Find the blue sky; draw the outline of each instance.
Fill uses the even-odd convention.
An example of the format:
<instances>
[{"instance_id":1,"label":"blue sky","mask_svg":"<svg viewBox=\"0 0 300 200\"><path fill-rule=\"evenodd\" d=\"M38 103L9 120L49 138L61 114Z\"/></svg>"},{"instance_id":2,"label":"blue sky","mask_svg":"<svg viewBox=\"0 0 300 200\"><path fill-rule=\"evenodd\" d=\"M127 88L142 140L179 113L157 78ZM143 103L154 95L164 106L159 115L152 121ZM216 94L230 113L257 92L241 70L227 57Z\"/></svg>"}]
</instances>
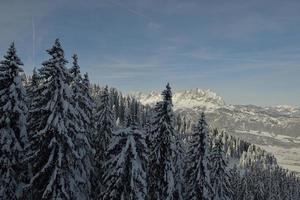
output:
<instances>
[{"instance_id":1,"label":"blue sky","mask_svg":"<svg viewBox=\"0 0 300 200\"><path fill-rule=\"evenodd\" d=\"M210 88L223 97L228 104L241 104L274 105L281 104L300 105L300 0L254 0L250 1L236 0L223 1L219 0L112 0L67 0L40 1L36 0L0 0L0 55L4 54L10 42L15 41L19 55L25 64L24 68L27 73L31 73L33 66L40 67L42 61L46 60L48 56L45 50L50 48L56 37L60 39L66 53L67 59L71 60L71 55L77 52L82 72L88 72L92 82L116 87L124 91L141 91L162 90L166 82L170 82L175 90L195 88Z\"/></svg>"}]
</instances>

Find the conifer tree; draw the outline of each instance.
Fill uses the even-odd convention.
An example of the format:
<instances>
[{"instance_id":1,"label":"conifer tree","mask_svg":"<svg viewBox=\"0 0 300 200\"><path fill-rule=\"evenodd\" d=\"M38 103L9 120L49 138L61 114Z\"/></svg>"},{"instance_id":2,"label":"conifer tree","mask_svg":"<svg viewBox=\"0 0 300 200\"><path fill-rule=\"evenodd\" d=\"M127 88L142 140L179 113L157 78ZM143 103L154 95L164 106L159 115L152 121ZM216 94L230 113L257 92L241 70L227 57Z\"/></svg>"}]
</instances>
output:
<instances>
[{"instance_id":1,"label":"conifer tree","mask_svg":"<svg viewBox=\"0 0 300 200\"><path fill-rule=\"evenodd\" d=\"M243 192L242 196L242 200L254 200L254 196L251 191L248 181L249 176L247 176L245 175L242 180L243 182L243 188L242 192Z\"/></svg>"},{"instance_id":2,"label":"conifer tree","mask_svg":"<svg viewBox=\"0 0 300 200\"><path fill-rule=\"evenodd\" d=\"M93 182L93 191L96 196L103 190L103 183L101 182L104 170L105 172L104 163L106 162L105 157L105 153L111 141L112 136L115 128L115 121L114 114L112 109L112 105L111 99L109 95L108 87L106 86L100 98L100 106L96 108L94 117L95 123L95 134L93 137L93 143L95 151L94 164L95 169L95 174Z\"/></svg>"},{"instance_id":3,"label":"conifer tree","mask_svg":"<svg viewBox=\"0 0 300 200\"><path fill-rule=\"evenodd\" d=\"M253 184L252 188L253 188L254 199L257 200L261 200L265 199L265 193L264 188L265 186L263 182L264 181L266 180L262 180L263 172L259 165L256 166L252 166L254 167L250 168L252 172L251 173L251 177L253 177Z\"/></svg>"},{"instance_id":4,"label":"conifer tree","mask_svg":"<svg viewBox=\"0 0 300 200\"><path fill-rule=\"evenodd\" d=\"M38 74L36 70L36 68L34 68L33 73L28 84L27 89L26 87L27 91L27 103L28 107L30 107L31 101L32 100L34 96L34 92L38 86L39 82L39 78Z\"/></svg>"},{"instance_id":5,"label":"conifer tree","mask_svg":"<svg viewBox=\"0 0 300 200\"><path fill-rule=\"evenodd\" d=\"M81 106L83 111L85 112L86 119L82 121L86 122L84 123L84 127L88 134L91 141L92 143L92 132L94 131L94 127L93 110L95 106L95 103L92 97L91 98L90 87L90 81L88 75L88 73L85 73L83 78L82 81L82 88L84 92L83 93L82 99L83 99L82 103L80 103Z\"/></svg>"},{"instance_id":6,"label":"conifer tree","mask_svg":"<svg viewBox=\"0 0 300 200\"><path fill-rule=\"evenodd\" d=\"M242 180L239 169L238 169L236 165L234 165L234 166L230 171L230 184L232 193L232 197L235 199L242 199Z\"/></svg>"},{"instance_id":7,"label":"conifer tree","mask_svg":"<svg viewBox=\"0 0 300 200\"><path fill-rule=\"evenodd\" d=\"M89 141L82 141L90 145L91 141L92 128L91 130L92 122L92 114L93 102L90 96L89 89L86 84L87 80L82 78L80 70L80 67L78 63L78 57L75 53L72 58L73 58L73 64L70 70L70 82L73 94L73 105L75 110L77 114L76 118L77 120L76 122L78 127L81 127L80 131ZM88 146L83 153L82 157L84 157L84 163L87 174L89 181L91 176L90 172L92 171L92 155L91 146ZM78 144L80 147L85 144ZM90 186L88 186L90 191Z\"/></svg>"},{"instance_id":8,"label":"conifer tree","mask_svg":"<svg viewBox=\"0 0 300 200\"><path fill-rule=\"evenodd\" d=\"M22 161L24 154L24 147L27 141L26 119L27 109L25 98L26 93L22 84L21 75L23 71L21 67L23 64L17 55L14 43L12 43L2 61L0 61L0 199L8 199L13 200L18 198L20 184L25 173L25 171L22 167Z\"/></svg>"},{"instance_id":9,"label":"conifer tree","mask_svg":"<svg viewBox=\"0 0 300 200\"><path fill-rule=\"evenodd\" d=\"M204 199L202 200L210 199L210 195L212 191L210 181L208 168L209 156L209 143L208 126L206 122L204 113L202 113L200 119L195 127L190 139L187 153L186 174L186 199Z\"/></svg>"},{"instance_id":10,"label":"conifer tree","mask_svg":"<svg viewBox=\"0 0 300 200\"><path fill-rule=\"evenodd\" d=\"M186 152L185 151L185 147L182 139L183 137L176 131L175 139L176 144L175 167L175 172L176 170L175 179L175 194L174 199L183 200L184 195L185 187L183 184L185 179L184 178L184 160Z\"/></svg>"},{"instance_id":11,"label":"conifer tree","mask_svg":"<svg viewBox=\"0 0 300 200\"><path fill-rule=\"evenodd\" d=\"M229 180L230 176L227 167L227 163L225 159L225 154L223 148L223 144L221 138L216 138L212 150L210 158L211 166L210 174L212 189L213 187L213 191L214 197L213 195L213 200L228 200L232 199L232 193Z\"/></svg>"},{"instance_id":12,"label":"conifer tree","mask_svg":"<svg viewBox=\"0 0 300 200\"><path fill-rule=\"evenodd\" d=\"M104 173L103 179L104 181L105 189L101 199L106 200L142 200L146 199L147 193L146 168L147 158L147 147L145 141L145 134L137 128L137 124L135 122L133 117L132 119L128 121L128 127L120 130L116 132L106 154L107 160L105 164L107 169Z\"/></svg>"},{"instance_id":13,"label":"conifer tree","mask_svg":"<svg viewBox=\"0 0 300 200\"><path fill-rule=\"evenodd\" d=\"M90 140L91 137L92 128L91 130L92 123L92 111L94 104L94 103L91 97L89 89L89 82L88 75L84 73L84 78L82 78L79 65L78 64L78 57L75 53L73 56L73 65L70 70L71 77L72 81L71 80L71 85L73 92L74 105L75 109L79 112L78 121L79 125L83 127L85 133Z\"/></svg>"},{"instance_id":14,"label":"conifer tree","mask_svg":"<svg viewBox=\"0 0 300 200\"><path fill-rule=\"evenodd\" d=\"M154 109L155 115L152 124L152 129L150 138L150 150L149 173L149 199L154 200L165 200L182 199L181 194L178 190L178 173L177 159L179 158L179 152L177 148L177 139L178 137L174 127L174 116L172 106L172 93L169 84L167 84L166 89L162 93L163 101L158 103Z\"/></svg>"},{"instance_id":15,"label":"conifer tree","mask_svg":"<svg viewBox=\"0 0 300 200\"><path fill-rule=\"evenodd\" d=\"M121 96L120 100L119 113L120 117L119 115L119 126L122 126L120 127L124 126L126 120L125 119L125 114L126 116L125 112L126 108L125 103L125 98Z\"/></svg>"},{"instance_id":16,"label":"conifer tree","mask_svg":"<svg viewBox=\"0 0 300 200\"><path fill-rule=\"evenodd\" d=\"M31 152L29 159L32 166L32 171L33 175L28 186L31 192L31 198L36 199L63 199L70 200L89 199L89 187L88 172L85 165L85 158L89 151L89 146L87 137L83 133L82 128L78 126L78 112L74 106L72 90L70 86L71 77L68 70L65 66L67 61L64 57L64 53L58 38L51 49L47 50L51 58L43 63L43 67L40 70L40 84L34 92L36 94L30 107L30 119L29 123Z\"/></svg>"},{"instance_id":17,"label":"conifer tree","mask_svg":"<svg viewBox=\"0 0 300 200\"><path fill-rule=\"evenodd\" d=\"M265 199L270 200L276 200L277 193L279 189L279 188L276 181L275 181L272 173L272 169L268 168L266 171L267 177L265 181L266 185L268 188L266 196L267 198Z\"/></svg>"}]
</instances>

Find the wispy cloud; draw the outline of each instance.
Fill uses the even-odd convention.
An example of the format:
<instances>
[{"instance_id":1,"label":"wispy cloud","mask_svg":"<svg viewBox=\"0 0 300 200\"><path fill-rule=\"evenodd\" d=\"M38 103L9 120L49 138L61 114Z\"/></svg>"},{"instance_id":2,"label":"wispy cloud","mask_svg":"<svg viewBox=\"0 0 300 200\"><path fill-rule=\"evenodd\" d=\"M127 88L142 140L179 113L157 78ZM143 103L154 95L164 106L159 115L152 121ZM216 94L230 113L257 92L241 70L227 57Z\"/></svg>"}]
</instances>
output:
<instances>
[{"instance_id":1,"label":"wispy cloud","mask_svg":"<svg viewBox=\"0 0 300 200\"><path fill-rule=\"evenodd\" d=\"M145 19L149 21L153 21L154 20L150 17L144 14L144 13L137 10L126 5L126 3L119 2L116 0L108 0L110 3L123 9L124 9L130 13L137 16Z\"/></svg>"},{"instance_id":2,"label":"wispy cloud","mask_svg":"<svg viewBox=\"0 0 300 200\"><path fill-rule=\"evenodd\" d=\"M162 27L162 25L158 23L152 21L148 23L147 26L151 31L157 31L161 29Z\"/></svg>"}]
</instances>

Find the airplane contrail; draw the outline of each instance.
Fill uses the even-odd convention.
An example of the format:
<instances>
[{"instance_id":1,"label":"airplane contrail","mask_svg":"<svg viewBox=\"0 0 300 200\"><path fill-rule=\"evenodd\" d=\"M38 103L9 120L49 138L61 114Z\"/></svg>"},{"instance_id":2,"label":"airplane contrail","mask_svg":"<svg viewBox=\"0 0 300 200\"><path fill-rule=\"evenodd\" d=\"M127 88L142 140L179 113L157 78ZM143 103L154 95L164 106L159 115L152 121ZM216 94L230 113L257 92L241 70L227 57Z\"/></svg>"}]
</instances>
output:
<instances>
[{"instance_id":1,"label":"airplane contrail","mask_svg":"<svg viewBox=\"0 0 300 200\"><path fill-rule=\"evenodd\" d=\"M35 38L36 40L35 36L36 38L35 33L35 25L33 17L32 20L32 57L33 67L35 67Z\"/></svg>"}]
</instances>

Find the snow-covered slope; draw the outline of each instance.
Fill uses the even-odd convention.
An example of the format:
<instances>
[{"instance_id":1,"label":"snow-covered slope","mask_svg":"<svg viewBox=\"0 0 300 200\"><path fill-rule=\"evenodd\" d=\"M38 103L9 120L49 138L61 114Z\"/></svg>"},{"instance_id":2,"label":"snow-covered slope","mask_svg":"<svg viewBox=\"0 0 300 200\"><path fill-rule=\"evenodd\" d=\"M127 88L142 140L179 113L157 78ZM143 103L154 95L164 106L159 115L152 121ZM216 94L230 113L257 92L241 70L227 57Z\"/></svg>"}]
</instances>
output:
<instances>
[{"instance_id":1,"label":"snow-covered slope","mask_svg":"<svg viewBox=\"0 0 300 200\"><path fill-rule=\"evenodd\" d=\"M279 164L292 170L294 170L300 173L300 108L286 105L271 107L262 107L251 105L227 105L222 98L212 91L210 90L192 89L173 93L173 102L175 111L183 116L193 124L197 119L200 112L205 111L207 115L207 118L211 126L226 130L228 133L260 146L271 152L277 157ZM150 94L136 93L131 94L134 96L143 104L154 105L156 102L161 100L161 96L159 92L151 92Z\"/></svg>"}]
</instances>

